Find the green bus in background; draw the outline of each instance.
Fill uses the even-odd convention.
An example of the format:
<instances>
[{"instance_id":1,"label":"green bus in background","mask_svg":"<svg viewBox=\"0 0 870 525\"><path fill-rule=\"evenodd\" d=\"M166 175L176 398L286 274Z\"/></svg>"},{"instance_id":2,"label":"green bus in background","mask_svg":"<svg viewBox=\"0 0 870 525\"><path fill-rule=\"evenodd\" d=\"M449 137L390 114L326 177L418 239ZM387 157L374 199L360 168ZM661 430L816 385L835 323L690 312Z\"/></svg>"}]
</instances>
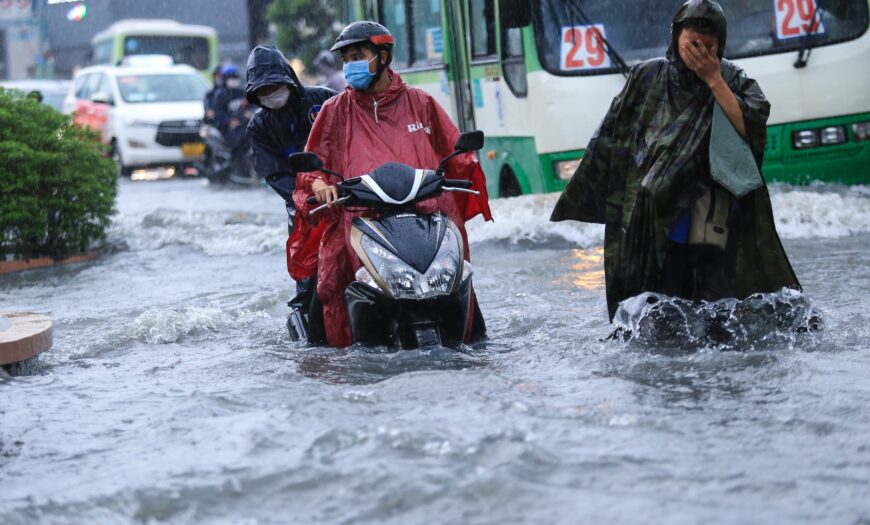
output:
<instances>
[{"instance_id":1,"label":"green bus in background","mask_svg":"<svg viewBox=\"0 0 870 525\"><path fill-rule=\"evenodd\" d=\"M218 64L218 39L216 29L207 26L183 24L172 20L129 19L118 21L93 37L92 41L93 63L97 65L120 65L125 58L140 55L164 55L172 57L174 64L186 64L200 70L211 80L211 69Z\"/></svg>"},{"instance_id":2,"label":"green bus in background","mask_svg":"<svg viewBox=\"0 0 870 525\"><path fill-rule=\"evenodd\" d=\"M388 26L397 41L393 66L408 83L432 93L462 130L481 129L487 134L485 147L480 153L491 195L508 196L561 190L578 165L589 140L624 82L625 67L666 53L672 16L684 0L353 0L347 0L345 7L357 19L374 19ZM815 181L870 185L870 35L868 29L869 0L720 0L729 22L726 55L759 82L772 104L764 169L766 180L802 184Z\"/></svg>"}]
</instances>

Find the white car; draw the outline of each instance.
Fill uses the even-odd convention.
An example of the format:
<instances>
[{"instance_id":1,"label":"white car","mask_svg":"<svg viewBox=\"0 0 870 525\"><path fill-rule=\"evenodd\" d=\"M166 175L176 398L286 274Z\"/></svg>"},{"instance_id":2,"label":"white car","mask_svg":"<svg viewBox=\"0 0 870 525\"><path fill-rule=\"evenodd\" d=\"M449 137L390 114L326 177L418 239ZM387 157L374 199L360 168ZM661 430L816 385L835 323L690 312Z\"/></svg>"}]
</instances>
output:
<instances>
[{"instance_id":1,"label":"white car","mask_svg":"<svg viewBox=\"0 0 870 525\"><path fill-rule=\"evenodd\" d=\"M204 114L203 98L210 87L199 71L185 65L162 65L158 66L95 66L82 69L76 75L71 90L64 102L64 112L73 113L75 122L101 132L103 141L112 146L112 154L121 174L130 175L134 169L162 166L182 167L203 157L205 147L199 135L199 127Z\"/></svg>"},{"instance_id":2,"label":"white car","mask_svg":"<svg viewBox=\"0 0 870 525\"><path fill-rule=\"evenodd\" d=\"M26 94L33 92L38 92L42 97L42 102L54 108L59 111L62 111L63 103L72 83L68 80L19 80L17 81L6 81L0 82L0 87L11 90L16 90Z\"/></svg>"}]
</instances>

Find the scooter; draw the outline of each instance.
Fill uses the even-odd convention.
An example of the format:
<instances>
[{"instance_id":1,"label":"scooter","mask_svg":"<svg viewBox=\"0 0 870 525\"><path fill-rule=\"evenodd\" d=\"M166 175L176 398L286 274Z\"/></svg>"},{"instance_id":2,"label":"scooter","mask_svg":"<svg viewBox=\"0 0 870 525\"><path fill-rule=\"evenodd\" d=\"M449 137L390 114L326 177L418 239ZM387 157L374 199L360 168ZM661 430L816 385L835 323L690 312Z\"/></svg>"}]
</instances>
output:
<instances>
[{"instance_id":1,"label":"scooter","mask_svg":"<svg viewBox=\"0 0 870 525\"><path fill-rule=\"evenodd\" d=\"M259 183L259 179L250 160L250 152L245 149L245 130L247 123L253 116L254 110L250 106L242 107L240 101L235 100L230 103L230 109L239 121L238 125L228 133L226 138L218 127L208 121L203 121L199 132L206 145L205 156L200 168L212 184L221 185L231 182L238 184L250 185Z\"/></svg>"},{"instance_id":2,"label":"scooter","mask_svg":"<svg viewBox=\"0 0 870 525\"><path fill-rule=\"evenodd\" d=\"M348 179L324 168L321 160L314 153L298 153L290 156L291 168L297 172L321 171L343 179L336 185L338 197L331 205L375 211L374 217L356 217L351 224L350 244L363 265L355 271L355 280L345 290L353 341L367 345L380 345L401 349L425 348L441 346L455 348L463 343L472 302L472 265L465 260L462 238L458 229L442 211L427 216L417 213L416 203L436 196L445 191L480 194L471 188L471 181L447 179L443 173L446 162L457 155L480 149L483 145L483 131L471 131L461 135L455 146L455 151L441 161L437 170L417 169L401 163L386 163L363 175ZM325 204L311 210L314 215L329 206ZM308 201L312 205L318 201L312 196Z\"/></svg>"}]
</instances>

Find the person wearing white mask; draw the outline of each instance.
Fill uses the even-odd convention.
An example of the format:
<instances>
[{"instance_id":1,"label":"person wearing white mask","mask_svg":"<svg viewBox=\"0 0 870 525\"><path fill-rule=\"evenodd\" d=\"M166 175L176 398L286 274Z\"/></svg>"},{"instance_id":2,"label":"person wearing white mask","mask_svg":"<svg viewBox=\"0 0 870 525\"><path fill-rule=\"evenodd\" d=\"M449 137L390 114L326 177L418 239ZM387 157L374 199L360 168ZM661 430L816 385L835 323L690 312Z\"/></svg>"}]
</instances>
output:
<instances>
[{"instance_id":1,"label":"person wearing white mask","mask_svg":"<svg viewBox=\"0 0 870 525\"><path fill-rule=\"evenodd\" d=\"M307 87L302 85L293 69L280 51L270 46L257 46L250 54L247 61L247 75L246 94L248 102L261 108L253 117L247 127L247 135L251 145L254 169L284 199L288 215L288 249L298 234L298 228L294 227L296 214L292 196L296 183L296 174L291 170L288 159L291 154L303 151L313 124L323 103L338 93L325 87ZM316 283L314 278L299 278L303 275L312 275L311 269L301 269L294 266L288 256L288 272L296 281L296 296L288 303L292 310L288 320L291 336L317 343L324 340L320 309L314 293Z\"/></svg>"}]
</instances>

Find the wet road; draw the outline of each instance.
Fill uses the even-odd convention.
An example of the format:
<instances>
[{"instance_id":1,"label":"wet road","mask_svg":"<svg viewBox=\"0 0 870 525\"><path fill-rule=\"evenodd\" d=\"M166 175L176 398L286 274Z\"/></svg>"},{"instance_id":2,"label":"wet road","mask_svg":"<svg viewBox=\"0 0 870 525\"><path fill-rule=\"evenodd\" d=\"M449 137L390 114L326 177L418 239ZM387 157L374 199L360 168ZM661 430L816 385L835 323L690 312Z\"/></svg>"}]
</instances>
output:
<instances>
[{"instance_id":1,"label":"wet road","mask_svg":"<svg viewBox=\"0 0 870 525\"><path fill-rule=\"evenodd\" d=\"M0 303L6 309L46 312L55 320L55 344L37 376L0 379L0 523L278 524L283 523L870 523L870 352L867 292L870 286L870 188L774 188L774 210L789 255L809 297L825 318L825 331L783 334L743 352L680 352L648 345L601 341L611 330L606 318L599 226L546 223L554 195L494 201L495 224L470 226L476 286L492 340L486 346L461 355L386 354L362 350L304 349L289 341L284 326L289 285L284 268L285 215L281 201L266 190L216 190L197 180L120 184L119 214L108 238L114 251L93 263L0 277Z\"/></svg>"}]
</instances>

